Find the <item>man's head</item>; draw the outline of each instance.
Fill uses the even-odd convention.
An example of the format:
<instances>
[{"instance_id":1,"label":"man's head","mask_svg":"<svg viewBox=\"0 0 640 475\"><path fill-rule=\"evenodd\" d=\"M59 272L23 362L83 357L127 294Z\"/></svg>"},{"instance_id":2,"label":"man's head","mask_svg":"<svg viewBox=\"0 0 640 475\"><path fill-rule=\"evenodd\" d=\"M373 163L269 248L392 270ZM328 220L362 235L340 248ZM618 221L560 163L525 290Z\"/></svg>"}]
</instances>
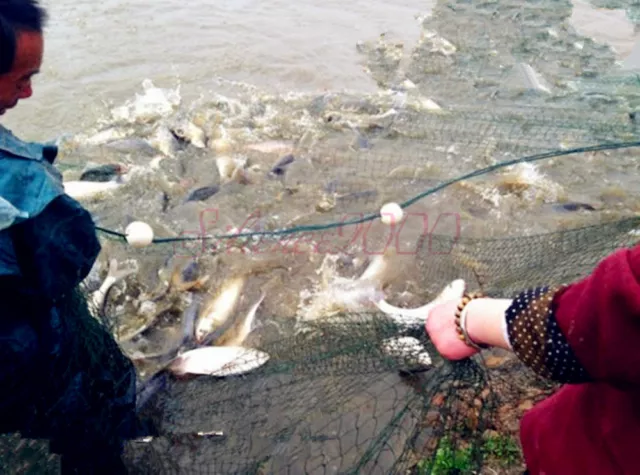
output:
<instances>
[{"instance_id":1,"label":"man's head","mask_svg":"<svg viewBox=\"0 0 640 475\"><path fill-rule=\"evenodd\" d=\"M26 99L32 95L31 78L39 72L41 66L44 46L43 41L43 29L47 19L46 11L39 5L37 0L0 0L0 116L7 110L14 107L20 99Z\"/></svg>"}]
</instances>

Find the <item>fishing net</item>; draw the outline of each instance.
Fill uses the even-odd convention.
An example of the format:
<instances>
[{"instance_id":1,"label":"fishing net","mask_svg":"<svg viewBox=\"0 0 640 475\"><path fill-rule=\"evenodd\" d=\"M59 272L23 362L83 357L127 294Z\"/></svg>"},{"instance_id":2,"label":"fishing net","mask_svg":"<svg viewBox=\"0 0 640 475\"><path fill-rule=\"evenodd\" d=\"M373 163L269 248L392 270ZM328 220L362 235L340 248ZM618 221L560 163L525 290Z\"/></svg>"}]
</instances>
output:
<instances>
[{"instance_id":1,"label":"fishing net","mask_svg":"<svg viewBox=\"0 0 640 475\"><path fill-rule=\"evenodd\" d=\"M225 378L202 377L186 381L175 380L152 397L143 414L153 419L162 435L151 438L139 438L127 444L127 460L133 473L470 473L488 467L500 473L517 473L521 463L517 440L518 417L534 403L557 388L553 382L540 380L509 355L493 350L463 362L450 362L440 358L420 327L404 328L381 314L363 312L356 314L340 314L310 323L308 331L286 337L265 336L252 346L270 354L266 365L243 375ZM492 240L436 235L423 239L419 246L425 285L424 300L432 298L453 278L464 278L471 289L481 289L495 297L513 297L522 288L542 284L568 283L587 275L600 260L619 248L636 244L640 217L636 217L552 233ZM5 473L56 473L55 456L47 456L47 447L40 442L11 436L4 439L3 461ZM85 347L75 351L92 359L80 363L87 372L109 362L97 326L102 324L85 311L78 311ZM417 337L432 360L428 366L417 364L417 354L394 355L384 351L385 344L398 336ZM75 309L86 309L86 302L76 300ZM113 320L102 328L112 331Z\"/></svg>"},{"instance_id":2,"label":"fishing net","mask_svg":"<svg viewBox=\"0 0 640 475\"><path fill-rule=\"evenodd\" d=\"M637 244L640 202L630 191L638 188L637 76L620 72L611 51L564 26L570 4L439 2L431 17L421 19L422 35L406 63L389 37L358 45L379 92L273 95L220 80L216 92L187 109L178 107L179 99L145 82L146 95L115 110L106 125L60 141L59 167L67 182L107 183L100 193L74 189L97 223L103 250L91 274L67 303L64 317L78 325L73 369L95 376L119 363L109 356L110 334L136 368L141 398L139 416L158 432L138 435L127 443L125 458L132 473L379 474L414 473L520 473L523 469L518 440L518 422L523 413L556 389L558 384L539 379L510 354L493 349L462 362L441 359L424 332L424 325L403 326L387 315L362 308L342 294L338 282L353 284L375 258L387 255L394 270L383 287L389 303L413 308L433 300L453 279L464 279L469 290L481 290L493 297L511 298L524 288L575 282L615 250ZM161 390L145 391L193 328L188 317L237 275L246 278L234 316L215 330L214 346L225 340L263 294L256 325L242 345L269 355L266 363L238 375L167 378ZM0 444L2 473L57 473L57 455L50 454L46 442L8 434ZM154 244L144 248L131 248L122 234L132 221L145 221L155 230ZM406 220L391 227L381 223L379 208L390 201L403 206ZM118 162L131 171L125 183L99 178L96 167ZM105 298L96 300L106 276L122 273ZM392 343L418 340L412 351L391 351ZM531 70L547 80L544 86L533 81Z\"/></svg>"}]
</instances>

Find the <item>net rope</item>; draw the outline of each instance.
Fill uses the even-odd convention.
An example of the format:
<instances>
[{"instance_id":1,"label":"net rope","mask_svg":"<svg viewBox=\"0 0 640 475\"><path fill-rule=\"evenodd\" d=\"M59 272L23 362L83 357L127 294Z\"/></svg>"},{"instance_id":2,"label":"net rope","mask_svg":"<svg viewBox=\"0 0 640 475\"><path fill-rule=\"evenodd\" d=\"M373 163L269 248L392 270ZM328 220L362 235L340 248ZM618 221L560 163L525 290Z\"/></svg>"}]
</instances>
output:
<instances>
[{"instance_id":1,"label":"net rope","mask_svg":"<svg viewBox=\"0 0 640 475\"><path fill-rule=\"evenodd\" d=\"M604 144L567 150L556 150L545 153L504 161L460 176L425 191L403 202L397 204L404 210L418 201L447 187L466 180L492 172L501 168L509 167L517 164L531 162L575 154L636 147L640 146L640 142L626 142L620 143ZM381 212L375 212L358 219L336 221L323 224L304 226L294 226L280 230L266 231L242 232L209 236L165 238L153 238L152 243L159 244L198 240L225 239L234 239L258 236L283 236L289 234L301 233L313 231L320 231L340 227L360 224L381 218ZM97 230L126 242L126 234L121 232L96 226Z\"/></svg>"}]
</instances>

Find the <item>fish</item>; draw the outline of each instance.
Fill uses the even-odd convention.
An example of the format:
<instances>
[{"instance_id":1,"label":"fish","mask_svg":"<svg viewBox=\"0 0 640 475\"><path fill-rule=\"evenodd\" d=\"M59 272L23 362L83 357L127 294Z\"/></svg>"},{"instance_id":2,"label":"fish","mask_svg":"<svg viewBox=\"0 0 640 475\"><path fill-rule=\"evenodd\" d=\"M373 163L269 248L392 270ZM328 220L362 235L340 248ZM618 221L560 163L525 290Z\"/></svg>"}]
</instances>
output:
<instances>
[{"instance_id":1,"label":"fish","mask_svg":"<svg viewBox=\"0 0 640 475\"><path fill-rule=\"evenodd\" d=\"M270 359L269 354L258 350L236 346L213 347L209 346L199 346L194 339L193 326L201 301L199 297L194 297L193 301L184 313L183 324L183 337L182 344L176 351L172 350L161 355L153 355L169 359L155 374L139 385L136 392L136 410L139 414L154 396L168 387L169 375L180 377L191 375L206 375L221 377L236 375L246 373L263 365ZM197 435L205 435L203 432ZM253 307L257 309L258 304Z\"/></svg>"},{"instance_id":2,"label":"fish","mask_svg":"<svg viewBox=\"0 0 640 475\"><path fill-rule=\"evenodd\" d=\"M217 336L215 331L203 340L204 345L212 344L215 346L242 346L248 336L253 330L253 326L256 314L258 308L265 298L266 294L263 292L258 300L250 309L245 317L236 322Z\"/></svg>"},{"instance_id":3,"label":"fish","mask_svg":"<svg viewBox=\"0 0 640 475\"><path fill-rule=\"evenodd\" d=\"M293 154L287 154L278 160L274 166L273 166L269 172L269 175L279 177L283 177L286 171L287 166L294 162L295 158Z\"/></svg>"},{"instance_id":4,"label":"fish","mask_svg":"<svg viewBox=\"0 0 640 475\"><path fill-rule=\"evenodd\" d=\"M126 152L139 154L142 153L148 155L153 155L158 152L145 140L140 138L126 138L124 139L112 141L105 144L102 146L121 152Z\"/></svg>"},{"instance_id":5,"label":"fish","mask_svg":"<svg viewBox=\"0 0 640 475\"><path fill-rule=\"evenodd\" d=\"M262 153L268 154L277 153L291 153L293 146L290 142L285 142L274 140L270 141L262 142L247 145L246 148L250 150L255 151Z\"/></svg>"},{"instance_id":6,"label":"fish","mask_svg":"<svg viewBox=\"0 0 640 475\"><path fill-rule=\"evenodd\" d=\"M388 250L387 252L377 255L373 258L368 266L358 279L360 282L367 281L374 283L382 282L383 279L390 267L390 259L392 252Z\"/></svg>"},{"instance_id":7,"label":"fish","mask_svg":"<svg viewBox=\"0 0 640 475\"><path fill-rule=\"evenodd\" d=\"M190 192L188 196L186 197L185 202L194 201L204 201L216 194L220 189L220 187L216 185L208 186L198 188Z\"/></svg>"},{"instance_id":8,"label":"fish","mask_svg":"<svg viewBox=\"0 0 640 475\"><path fill-rule=\"evenodd\" d=\"M78 200L86 200L95 198L112 192L119 188L122 184L121 182L113 180L106 182L78 181L73 181L63 182L63 185L65 193L72 198Z\"/></svg>"},{"instance_id":9,"label":"fish","mask_svg":"<svg viewBox=\"0 0 640 475\"><path fill-rule=\"evenodd\" d=\"M373 303L384 313L390 316L397 323L412 326L420 326L424 324L428 317L431 310L435 307L450 300L462 299L465 291L465 282L461 279L457 279L446 286L436 298L427 304L418 308L408 309L396 307L390 304L383 298Z\"/></svg>"},{"instance_id":10,"label":"fish","mask_svg":"<svg viewBox=\"0 0 640 475\"><path fill-rule=\"evenodd\" d=\"M104 314L104 305L108 294L113 285L130 275L135 274L138 270L138 266L136 260L125 261L130 265L125 268L120 268L117 259L111 259L109 263L108 273L100 288L91 294L91 301L90 310L95 317L97 317Z\"/></svg>"},{"instance_id":11,"label":"fish","mask_svg":"<svg viewBox=\"0 0 640 475\"><path fill-rule=\"evenodd\" d=\"M131 359L140 360L146 360L162 358L161 369L148 379L140 384L137 389L136 402L136 410L138 414L156 394L164 390L168 387L168 381L169 375L167 368L175 359L180 353L184 349L190 350L196 347L194 336L194 327L196 318L201 304L201 300L200 296L192 294L193 299L183 314L182 327L183 325L182 338L178 344L166 351L156 354L143 354Z\"/></svg>"},{"instance_id":12,"label":"fish","mask_svg":"<svg viewBox=\"0 0 640 475\"><path fill-rule=\"evenodd\" d=\"M195 348L197 345L194 338L194 330L196 318L202 302L201 296L191 293L191 302L187 308L183 311L182 326L182 331L180 337L170 344L169 349L165 348L158 352L154 353L143 353L138 351L132 359L138 361L145 360L145 361L158 359L167 363L178 355L182 351ZM171 304L159 311L156 311L152 317L147 320L145 324L131 332L123 336L118 340L120 344L126 343L145 332L154 325L160 315L171 308Z\"/></svg>"},{"instance_id":13,"label":"fish","mask_svg":"<svg viewBox=\"0 0 640 475\"><path fill-rule=\"evenodd\" d=\"M202 304L202 297L199 295L192 295L192 301L188 308L183 312L183 334L181 344L182 347L189 347L195 345L195 325L198 314Z\"/></svg>"},{"instance_id":14,"label":"fish","mask_svg":"<svg viewBox=\"0 0 640 475\"><path fill-rule=\"evenodd\" d=\"M103 280L101 277L102 264L100 260L96 260L93 265L90 271L82 282L83 289L87 292L93 292L99 289L102 284ZM97 225L98 220L95 216L94 221Z\"/></svg>"},{"instance_id":15,"label":"fish","mask_svg":"<svg viewBox=\"0 0 640 475\"><path fill-rule=\"evenodd\" d=\"M205 375L217 377L223 377L243 374L263 366L270 358L270 354L256 349L230 346L220 347L207 346L192 349L180 354L173 358L152 376L141 384L137 388L136 408L139 413L155 394L167 388L170 374L177 377L182 377L190 375Z\"/></svg>"},{"instance_id":16,"label":"fish","mask_svg":"<svg viewBox=\"0 0 640 475\"><path fill-rule=\"evenodd\" d=\"M180 145L175 135L165 126L159 126L152 137L148 141L151 146L165 155L169 157L174 157L177 152L180 148Z\"/></svg>"},{"instance_id":17,"label":"fish","mask_svg":"<svg viewBox=\"0 0 640 475\"><path fill-rule=\"evenodd\" d=\"M198 375L205 375L221 377L243 374L258 368L266 363L271 358L267 353L259 350L233 346L206 346L185 352L173 360L166 368L175 376Z\"/></svg>"},{"instance_id":18,"label":"fish","mask_svg":"<svg viewBox=\"0 0 640 475\"><path fill-rule=\"evenodd\" d=\"M127 168L120 164L107 164L88 169L82 173L79 179L80 181L101 182L105 182L112 181L117 176L121 175Z\"/></svg>"},{"instance_id":19,"label":"fish","mask_svg":"<svg viewBox=\"0 0 640 475\"><path fill-rule=\"evenodd\" d=\"M89 145L102 145L112 141L125 139L129 135L133 132L131 129L125 129L114 126L103 130L95 134L90 137L86 138L84 142Z\"/></svg>"},{"instance_id":20,"label":"fish","mask_svg":"<svg viewBox=\"0 0 640 475\"><path fill-rule=\"evenodd\" d=\"M153 302L158 302L172 293L177 292L177 293L196 290L202 290L210 278L210 276L206 275L199 277L189 278L189 272L181 271L179 265L175 265L172 272L167 280L163 280L159 283L158 287L151 292L150 300ZM163 268L159 273L159 277L162 279ZM191 267L191 264L186 267Z\"/></svg>"},{"instance_id":21,"label":"fish","mask_svg":"<svg viewBox=\"0 0 640 475\"><path fill-rule=\"evenodd\" d=\"M555 204L551 207L556 211L561 211L559 212L568 211L577 211L582 210L593 211L597 210L593 206L586 203L572 202L568 202L570 203L565 203Z\"/></svg>"},{"instance_id":22,"label":"fish","mask_svg":"<svg viewBox=\"0 0 640 475\"><path fill-rule=\"evenodd\" d=\"M138 310L138 315L144 315L145 317L143 321L140 325L122 333L118 332L118 341L120 344L128 342L134 339L148 330L155 325L160 316L171 309L174 304L171 303L159 309L157 307L149 309L146 313L143 308ZM146 358L149 358L148 354Z\"/></svg>"},{"instance_id":23,"label":"fish","mask_svg":"<svg viewBox=\"0 0 640 475\"><path fill-rule=\"evenodd\" d=\"M182 271L181 276L183 282L190 282L194 281L198 279L198 275L199 267L197 260L193 259L184 267Z\"/></svg>"},{"instance_id":24,"label":"fish","mask_svg":"<svg viewBox=\"0 0 640 475\"><path fill-rule=\"evenodd\" d=\"M409 360L421 366L432 366L432 359L418 339L413 337L405 336L403 337L396 337L387 339L383 343L383 351L390 356L407 360Z\"/></svg>"},{"instance_id":25,"label":"fish","mask_svg":"<svg viewBox=\"0 0 640 475\"><path fill-rule=\"evenodd\" d=\"M176 265L170 279L168 290L173 290L178 292L182 292L194 290L201 290L208 281L210 277L208 274L201 277L197 277L198 269L197 261L193 260L181 270L179 265Z\"/></svg>"},{"instance_id":26,"label":"fish","mask_svg":"<svg viewBox=\"0 0 640 475\"><path fill-rule=\"evenodd\" d=\"M209 303L205 305L200 313L196 326L195 334L196 340L199 344L204 340L207 335L220 326L224 325L234 311L238 303L241 293L244 288L247 278L243 275L226 280L216 295Z\"/></svg>"}]
</instances>

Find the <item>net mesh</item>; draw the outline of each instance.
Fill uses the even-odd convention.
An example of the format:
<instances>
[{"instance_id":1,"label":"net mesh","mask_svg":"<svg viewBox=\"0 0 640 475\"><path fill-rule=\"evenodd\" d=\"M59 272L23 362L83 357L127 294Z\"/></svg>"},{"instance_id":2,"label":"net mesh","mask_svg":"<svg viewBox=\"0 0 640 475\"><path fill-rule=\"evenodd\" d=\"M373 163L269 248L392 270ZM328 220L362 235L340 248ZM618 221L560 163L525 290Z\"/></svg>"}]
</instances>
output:
<instances>
[{"instance_id":1,"label":"net mesh","mask_svg":"<svg viewBox=\"0 0 640 475\"><path fill-rule=\"evenodd\" d=\"M523 413L558 387L537 377L510 354L494 349L459 363L442 359L426 336L423 325L401 326L380 312L358 311L330 284L357 277L377 255L390 254L395 272L384 288L390 303L415 307L433 299L453 279L464 279L469 289L509 299L525 288L574 282L585 276L612 251L637 244L640 202L629 190L637 189L637 78L633 73L605 76L596 71L617 70L613 53L562 25L572 10L569 3L439 2L431 17L424 19L421 38L406 63L389 38L359 45L365 64L382 90L374 94L269 95L250 89L236 99L217 94L165 116L145 116L139 121L115 113L108 125L61 143L59 166L67 181L79 180L87 163L102 165L117 162L137 171L114 190L79 198L98 223L103 250L94 270L65 306L64 317L78 326L70 373L102 374L107 366L118 372L110 334L136 367L139 393L145 401L139 415L153 422L160 434L128 441L124 456L131 473L372 473L520 473L524 468L518 442L518 422ZM268 354L268 362L251 371L229 377L167 378L161 389L144 393L194 328L189 318L237 275L244 279L237 315L214 330L215 342L229 341L239 322L264 292L257 325L242 344ZM0 440L0 460L2 473L58 473L58 455L50 454L47 442L8 434ZM150 224L156 235L153 246L134 249L121 239L127 224L138 219ZM380 222L379 207L390 200L404 205L406 222L391 229ZM385 348L396 337L415 337L422 347L413 353L393 354ZM545 78L550 95L530 83L527 64ZM96 298L107 275L122 275L103 300ZM282 174L273 171L289 152L295 158ZM205 134L206 147L199 147L197 130ZM226 170L242 171L229 181ZM196 199L190 192L207 187ZM419 359L426 351L430 364Z\"/></svg>"},{"instance_id":2,"label":"net mesh","mask_svg":"<svg viewBox=\"0 0 640 475\"><path fill-rule=\"evenodd\" d=\"M161 436L150 439L139 438L127 444L126 457L132 473L450 473L490 468L505 474L523 468L517 440L518 420L522 413L557 388L554 383L539 379L509 355L493 349L469 361L451 362L441 359L420 328L402 328L381 314L364 313L340 314L312 323L307 331L287 337L266 337L254 347L270 354L269 363L244 375L226 378L205 377L187 381L175 380L154 396L145 411L158 425ZM619 247L635 245L638 217L558 232L517 238L486 240L431 236L431 251L422 250L424 264L425 298L433 297L453 278L465 278L470 288L482 288L492 296L513 297L520 289L539 284L567 283L587 275L600 260ZM57 473L56 457L48 454L46 444L12 435L4 438L3 460L5 473ZM78 354L93 356L88 367L105 365L105 345L94 328L99 322L76 309L85 306L77 301L75 313L83 315L83 347ZM416 354L393 357L382 350L386 340L403 335L418 338L433 360L427 368L416 364ZM433 249L447 249L447 253L436 254ZM426 249L426 238L419 249Z\"/></svg>"}]
</instances>

